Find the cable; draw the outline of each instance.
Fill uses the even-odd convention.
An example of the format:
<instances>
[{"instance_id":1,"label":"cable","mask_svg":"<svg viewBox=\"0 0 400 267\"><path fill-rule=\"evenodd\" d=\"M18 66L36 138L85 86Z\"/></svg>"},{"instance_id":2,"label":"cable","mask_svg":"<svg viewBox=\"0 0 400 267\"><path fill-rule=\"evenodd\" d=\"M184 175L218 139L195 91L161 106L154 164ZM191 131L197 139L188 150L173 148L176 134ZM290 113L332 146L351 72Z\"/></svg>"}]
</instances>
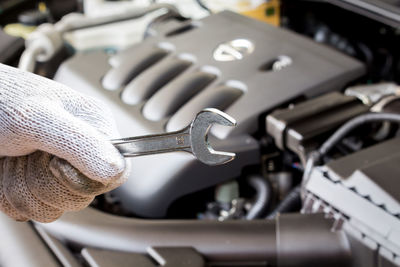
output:
<instances>
[{"instance_id":1,"label":"cable","mask_svg":"<svg viewBox=\"0 0 400 267\"><path fill-rule=\"evenodd\" d=\"M400 114L386 113L367 113L369 114L364 114L354 118L346 123L342 126L320 147L319 152L320 156L326 155L333 147L338 142L343 138L351 131L361 125L366 123L373 122L389 121L394 122L400 123Z\"/></svg>"},{"instance_id":2,"label":"cable","mask_svg":"<svg viewBox=\"0 0 400 267\"><path fill-rule=\"evenodd\" d=\"M373 122L377 122L388 121L393 122L400 123L400 114L386 113L366 113L368 114L363 114L352 119L343 125L326 141L322 145L319 150L311 153L307 161L306 166L304 171L302 184L306 184L309 179L313 168L318 161L324 156L341 140L350 132L359 126L368 123Z\"/></svg>"},{"instance_id":3,"label":"cable","mask_svg":"<svg viewBox=\"0 0 400 267\"><path fill-rule=\"evenodd\" d=\"M266 218L267 219L274 219L278 214L283 213L298 211L301 207L302 203L301 198L301 189L300 185L298 185L289 192L289 193L278 205Z\"/></svg>"},{"instance_id":4,"label":"cable","mask_svg":"<svg viewBox=\"0 0 400 267\"><path fill-rule=\"evenodd\" d=\"M254 176L250 176L248 179L249 184L256 190L256 195L255 199L256 199L252 207L248 212L245 219L250 220L255 219L260 217L266 209L267 205L268 206L271 194L271 187L267 180L264 177L255 175Z\"/></svg>"}]
</instances>

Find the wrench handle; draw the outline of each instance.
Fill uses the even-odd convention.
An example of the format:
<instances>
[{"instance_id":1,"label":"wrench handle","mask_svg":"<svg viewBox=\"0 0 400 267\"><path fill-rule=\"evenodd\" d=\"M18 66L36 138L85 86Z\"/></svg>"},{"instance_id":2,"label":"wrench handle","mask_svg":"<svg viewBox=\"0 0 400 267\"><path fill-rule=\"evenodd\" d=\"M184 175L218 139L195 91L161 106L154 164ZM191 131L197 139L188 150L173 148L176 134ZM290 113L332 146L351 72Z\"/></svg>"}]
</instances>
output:
<instances>
[{"instance_id":1,"label":"wrench handle","mask_svg":"<svg viewBox=\"0 0 400 267\"><path fill-rule=\"evenodd\" d=\"M112 144L117 148L124 157L132 157L155 154L171 152L176 151L182 151L191 152L191 143L189 131L189 128L182 129L184 130L174 132L161 134L133 137L111 140Z\"/></svg>"}]
</instances>

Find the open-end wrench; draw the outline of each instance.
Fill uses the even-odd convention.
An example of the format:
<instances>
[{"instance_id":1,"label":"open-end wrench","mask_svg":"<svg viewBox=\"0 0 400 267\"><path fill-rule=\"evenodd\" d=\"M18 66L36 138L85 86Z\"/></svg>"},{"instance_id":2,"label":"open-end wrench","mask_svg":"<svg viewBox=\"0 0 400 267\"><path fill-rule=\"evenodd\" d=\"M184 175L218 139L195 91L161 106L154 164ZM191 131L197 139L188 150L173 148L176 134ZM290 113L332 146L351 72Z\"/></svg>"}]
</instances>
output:
<instances>
[{"instance_id":1,"label":"open-end wrench","mask_svg":"<svg viewBox=\"0 0 400 267\"><path fill-rule=\"evenodd\" d=\"M183 151L191 153L199 160L204 163L210 165L217 165L227 163L235 158L235 153L216 151L213 149L208 141L208 132L213 124L217 124L225 126L236 126L236 120L219 110L212 108L201 110L188 126L179 131L160 134L134 137L125 138L112 140L113 145L126 157L134 157L138 156L178 151Z\"/></svg>"}]
</instances>

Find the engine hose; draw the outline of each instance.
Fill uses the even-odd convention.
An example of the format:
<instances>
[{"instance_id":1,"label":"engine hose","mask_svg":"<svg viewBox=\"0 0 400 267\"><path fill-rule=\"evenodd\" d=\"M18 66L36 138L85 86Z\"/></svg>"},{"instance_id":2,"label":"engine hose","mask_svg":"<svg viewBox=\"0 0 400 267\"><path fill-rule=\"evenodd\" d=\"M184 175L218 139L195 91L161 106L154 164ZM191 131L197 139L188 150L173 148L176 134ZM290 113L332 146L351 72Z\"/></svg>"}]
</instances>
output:
<instances>
[{"instance_id":1,"label":"engine hose","mask_svg":"<svg viewBox=\"0 0 400 267\"><path fill-rule=\"evenodd\" d=\"M145 220L115 216L98 211L91 208L88 208L80 212L72 212L64 214L61 218L50 224L34 224L63 241L84 248L89 247L117 251L136 253L146 253L150 247L192 247L209 262L256 261L268 262L268 266L333 267L339 266L344 267L350 266L351 260L351 254L349 241L343 231L332 232L333 219L325 219L323 214L304 214L296 213L279 215L273 220L234 220L222 221L180 220Z\"/></svg>"},{"instance_id":2,"label":"engine hose","mask_svg":"<svg viewBox=\"0 0 400 267\"><path fill-rule=\"evenodd\" d=\"M326 155L333 147L336 144L341 140L351 131L361 125L366 123L375 122L387 121L400 123L400 114L386 113L367 113L369 114L364 114L356 117L346 123L342 126L320 147L319 152L320 157Z\"/></svg>"},{"instance_id":3,"label":"engine hose","mask_svg":"<svg viewBox=\"0 0 400 267\"><path fill-rule=\"evenodd\" d=\"M42 47L38 46L31 46L22 53L19 63L18 68L25 71L34 72L35 69L37 56L43 53L44 49Z\"/></svg>"},{"instance_id":4,"label":"engine hose","mask_svg":"<svg viewBox=\"0 0 400 267\"><path fill-rule=\"evenodd\" d=\"M264 177L255 175L254 176L250 176L248 179L249 184L255 189L256 193L255 201L254 202L252 207L248 212L246 216L247 221L248 220L252 220L261 217L265 211L269 203L270 198L271 194L271 187L267 180Z\"/></svg>"},{"instance_id":5,"label":"engine hose","mask_svg":"<svg viewBox=\"0 0 400 267\"><path fill-rule=\"evenodd\" d=\"M83 15L74 13L64 16L60 21L55 24L59 32L64 33L77 30L95 27L128 20L135 19L143 16L156 10L163 8L176 13L179 13L178 9L173 5L167 4L161 3L163 4L154 4L144 8L129 8L118 14L114 14L106 16L100 17L87 17Z\"/></svg>"},{"instance_id":6,"label":"engine hose","mask_svg":"<svg viewBox=\"0 0 400 267\"><path fill-rule=\"evenodd\" d=\"M298 211L301 207L302 202L300 192L301 194L301 187L299 186L294 187L289 193L278 205L267 217L267 219L271 219L275 218L278 214L283 213L291 212L294 211Z\"/></svg>"},{"instance_id":7,"label":"engine hose","mask_svg":"<svg viewBox=\"0 0 400 267\"><path fill-rule=\"evenodd\" d=\"M390 113L366 113L368 114L363 114L356 117L347 122L343 125L327 140L323 143L319 150L315 151L311 153L307 160L306 166L304 171L302 184L306 184L309 179L313 168L321 159L324 156L341 140L350 132L361 125L372 122L379 122L386 121L400 123L400 114Z\"/></svg>"}]
</instances>

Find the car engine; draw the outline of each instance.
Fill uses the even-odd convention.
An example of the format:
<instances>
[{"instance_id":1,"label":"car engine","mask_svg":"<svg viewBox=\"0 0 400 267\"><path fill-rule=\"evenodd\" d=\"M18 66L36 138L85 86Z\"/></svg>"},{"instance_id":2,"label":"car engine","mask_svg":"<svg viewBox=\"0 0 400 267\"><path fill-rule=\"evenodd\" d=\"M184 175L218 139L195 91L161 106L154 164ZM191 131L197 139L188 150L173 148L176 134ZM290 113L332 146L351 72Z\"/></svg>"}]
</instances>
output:
<instances>
[{"instance_id":1,"label":"car engine","mask_svg":"<svg viewBox=\"0 0 400 267\"><path fill-rule=\"evenodd\" d=\"M0 246L0 266L324 266L400 266L400 189L398 179L400 172L400 52L400 7L397 1L359 0L296 1L288 0L255 1L257 8L251 12L228 1L186 1L69 1L70 9L57 7L57 1L46 1L22 7L18 5L0 19L4 27L0 35L0 62L21 68L55 80L83 93L101 99L113 112L121 137L136 136L176 131L186 126L203 108L216 108L234 117L238 125L232 128L215 126L210 129L209 141L216 149L236 153L235 160L220 166L208 166L196 160L192 155L176 152L131 158L132 172L127 182L117 189L99 196L85 210L66 214L53 223L15 222L0 214L3 236ZM15 18L26 28L39 26L23 41L15 32Z\"/></svg>"}]
</instances>

